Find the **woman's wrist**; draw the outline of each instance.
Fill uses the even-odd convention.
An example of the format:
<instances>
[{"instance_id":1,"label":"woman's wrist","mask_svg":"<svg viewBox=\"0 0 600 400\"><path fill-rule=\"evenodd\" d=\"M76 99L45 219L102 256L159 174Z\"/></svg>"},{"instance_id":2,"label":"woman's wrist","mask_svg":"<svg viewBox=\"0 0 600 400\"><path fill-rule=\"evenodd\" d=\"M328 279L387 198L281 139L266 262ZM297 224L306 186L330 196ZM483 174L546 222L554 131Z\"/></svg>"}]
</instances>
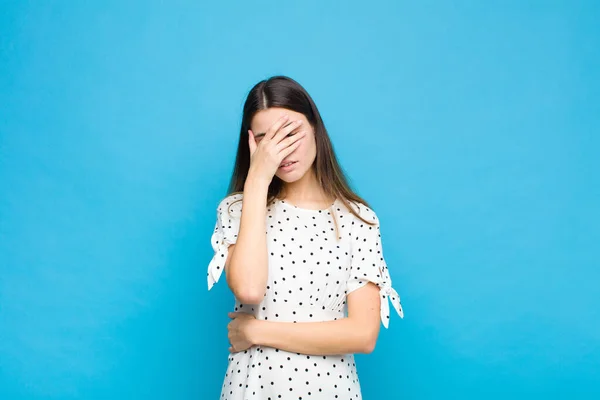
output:
<instances>
[{"instance_id":1,"label":"woman's wrist","mask_svg":"<svg viewBox=\"0 0 600 400\"><path fill-rule=\"evenodd\" d=\"M248 209L257 211L256 207L266 210L265 205L268 194L270 181L268 183L265 179L258 177L248 176L245 182L243 192L244 201L243 205L244 209Z\"/></svg>"},{"instance_id":2,"label":"woman's wrist","mask_svg":"<svg viewBox=\"0 0 600 400\"><path fill-rule=\"evenodd\" d=\"M247 331L248 338L252 345L262 345L262 341L263 333L265 326L265 321L256 319L250 321L248 328L248 333Z\"/></svg>"},{"instance_id":3,"label":"woman's wrist","mask_svg":"<svg viewBox=\"0 0 600 400\"><path fill-rule=\"evenodd\" d=\"M264 189L268 190L270 184L272 179L268 179L258 174L251 169L250 170L245 181L244 189L249 188L253 188Z\"/></svg>"}]
</instances>

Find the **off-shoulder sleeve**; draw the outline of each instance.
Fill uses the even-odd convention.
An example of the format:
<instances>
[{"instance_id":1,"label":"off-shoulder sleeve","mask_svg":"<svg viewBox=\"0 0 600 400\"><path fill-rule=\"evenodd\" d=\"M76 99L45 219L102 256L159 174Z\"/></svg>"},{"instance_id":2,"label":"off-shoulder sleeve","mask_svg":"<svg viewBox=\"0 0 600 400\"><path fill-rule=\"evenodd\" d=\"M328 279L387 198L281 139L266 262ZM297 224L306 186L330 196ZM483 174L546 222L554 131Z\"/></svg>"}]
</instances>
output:
<instances>
[{"instance_id":1,"label":"off-shoulder sleeve","mask_svg":"<svg viewBox=\"0 0 600 400\"><path fill-rule=\"evenodd\" d=\"M380 312L382 324L387 328L389 323L390 315L388 300L392 302L393 307L402 319L404 315L399 295L393 287L391 277L383 253L380 230L380 223L378 217L374 211L361 203L358 208L360 214L365 220L374 222L374 225L369 225L358 219L354 220L352 228L352 249L350 275L347 284L347 294L371 282L375 283L380 289L381 308Z\"/></svg>"},{"instance_id":2,"label":"off-shoulder sleeve","mask_svg":"<svg viewBox=\"0 0 600 400\"><path fill-rule=\"evenodd\" d=\"M236 243L239 231L240 222L241 216L242 194L234 194L227 197L220 202L217 208L215 228L211 237L211 242L214 254L208 266L207 276L208 290L210 290L219 279L224 269L227 258L229 245Z\"/></svg>"}]
</instances>

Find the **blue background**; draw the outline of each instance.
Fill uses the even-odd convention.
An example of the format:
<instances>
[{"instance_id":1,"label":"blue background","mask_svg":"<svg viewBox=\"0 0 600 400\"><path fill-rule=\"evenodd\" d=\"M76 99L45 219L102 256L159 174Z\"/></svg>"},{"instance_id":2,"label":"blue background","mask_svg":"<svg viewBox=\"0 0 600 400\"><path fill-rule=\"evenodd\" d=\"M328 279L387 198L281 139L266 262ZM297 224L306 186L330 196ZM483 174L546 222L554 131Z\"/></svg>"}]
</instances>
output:
<instances>
[{"instance_id":1,"label":"blue background","mask_svg":"<svg viewBox=\"0 0 600 400\"><path fill-rule=\"evenodd\" d=\"M365 399L591 399L600 397L600 116L600 2L591 1L495 1L245 2L1 1L0 10L0 399L218 399L227 359L226 326L232 299L223 281L207 293L206 276L216 205L224 195L232 168L244 96L257 81L275 74L289 75L304 85L319 106L342 164L359 193L372 203L382 222L384 253L407 314L403 321L394 315L373 354L357 356Z\"/></svg>"}]
</instances>

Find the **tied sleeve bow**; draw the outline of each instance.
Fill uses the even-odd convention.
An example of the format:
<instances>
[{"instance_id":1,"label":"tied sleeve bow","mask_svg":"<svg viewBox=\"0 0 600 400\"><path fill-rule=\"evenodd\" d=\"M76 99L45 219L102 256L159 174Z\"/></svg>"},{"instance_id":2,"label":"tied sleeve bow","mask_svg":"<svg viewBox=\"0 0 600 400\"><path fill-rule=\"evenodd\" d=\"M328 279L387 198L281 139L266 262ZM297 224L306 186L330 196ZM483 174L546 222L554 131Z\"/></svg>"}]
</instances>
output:
<instances>
[{"instance_id":1,"label":"tied sleeve bow","mask_svg":"<svg viewBox=\"0 0 600 400\"><path fill-rule=\"evenodd\" d=\"M404 316L403 311L401 304L399 295L394 288L392 288L389 284L385 284L380 287L380 295L381 305L380 309L381 319L383 324L385 328L389 328L388 327L390 316L390 311L389 306L388 299L391 300L393 306L396 311L401 318L405 317Z\"/></svg>"},{"instance_id":2,"label":"tied sleeve bow","mask_svg":"<svg viewBox=\"0 0 600 400\"><path fill-rule=\"evenodd\" d=\"M208 291L212 288L215 283L217 283L225 267L225 263L227 258L229 245L233 243L226 239L222 232L218 231L213 239L215 246L215 253L212 259L209 264L208 269L207 279L208 287Z\"/></svg>"}]
</instances>

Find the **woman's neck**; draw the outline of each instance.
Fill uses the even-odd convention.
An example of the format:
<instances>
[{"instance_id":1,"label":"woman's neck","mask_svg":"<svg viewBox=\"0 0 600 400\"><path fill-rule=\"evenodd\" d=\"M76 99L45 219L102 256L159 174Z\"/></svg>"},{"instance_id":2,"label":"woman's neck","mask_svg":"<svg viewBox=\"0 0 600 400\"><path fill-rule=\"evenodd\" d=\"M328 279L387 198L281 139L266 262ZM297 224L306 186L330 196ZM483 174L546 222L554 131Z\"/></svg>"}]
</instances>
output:
<instances>
[{"instance_id":1,"label":"woman's neck","mask_svg":"<svg viewBox=\"0 0 600 400\"><path fill-rule=\"evenodd\" d=\"M322 206L326 207L330 205L335 199L328 197L319 184L313 171L309 171L300 180L293 182L284 184L282 195L288 201L300 207L305 206L315 207L318 208Z\"/></svg>"}]
</instances>

